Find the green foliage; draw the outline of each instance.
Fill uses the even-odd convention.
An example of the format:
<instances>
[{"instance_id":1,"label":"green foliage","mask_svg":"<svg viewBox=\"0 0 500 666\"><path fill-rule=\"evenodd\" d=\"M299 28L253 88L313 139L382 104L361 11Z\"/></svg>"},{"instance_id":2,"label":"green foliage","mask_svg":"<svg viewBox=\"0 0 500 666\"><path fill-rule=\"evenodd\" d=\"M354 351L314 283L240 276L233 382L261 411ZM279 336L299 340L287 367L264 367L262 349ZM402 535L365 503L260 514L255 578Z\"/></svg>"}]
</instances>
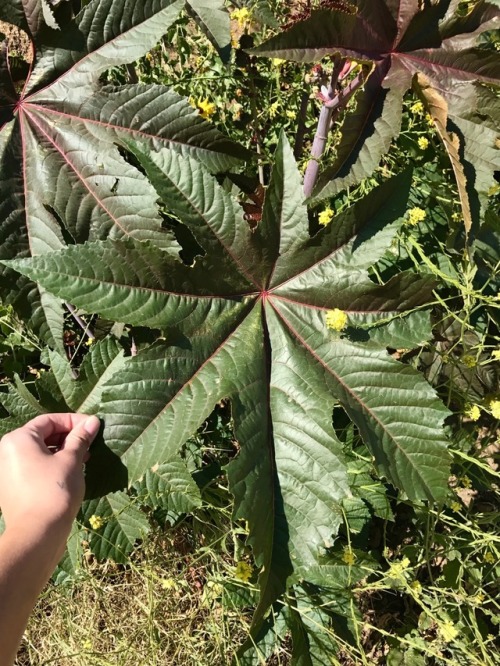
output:
<instances>
[{"instance_id":1,"label":"green foliage","mask_svg":"<svg viewBox=\"0 0 500 666\"><path fill-rule=\"evenodd\" d=\"M491 433L499 412L499 229L493 175L498 166L496 91L499 64L491 31L499 23L497 3L417 2L335 3L309 13L260 3L229 16L220 2L144 2L132 13L126 0L90 1L73 17L72 3L43 0L1 3L0 17L28 31L36 47L36 60L26 82L13 78L9 52L3 48L0 66L0 230L2 271L0 331L2 434L45 411L78 411L101 416L104 425L87 466L87 496L55 579L60 583L81 577L83 556L129 565L135 547L158 529L191 529L196 559L206 554L205 537L217 541L217 560L234 563L233 575L201 584L207 602L230 613L254 609L252 626L234 662L259 665L279 653L297 665L366 663L369 645L376 643L390 664L490 663L499 544L487 531L498 515ZM333 152L307 200L301 175L317 137L328 125ZM314 69L254 57L255 52L306 63L333 54ZM336 79L336 87L317 102L312 88ZM210 117L251 150L220 134ZM286 27L271 37L278 24L271 11L283 18ZM350 71L340 55L363 63ZM322 212L312 206L330 196ZM254 31L262 45L251 51Z\"/></svg>"},{"instance_id":2,"label":"green foliage","mask_svg":"<svg viewBox=\"0 0 500 666\"><path fill-rule=\"evenodd\" d=\"M403 95L411 86L423 101L439 131L442 140L450 155L461 193L462 208L467 231L471 228L473 212L478 223L478 197L484 198L493 183L494 171L500 168L496 138L499 117L496 97L486 85L500 85L500 58L495 51L478 48L481 35L500 26L500 9L486 0L475 3L473 11L463 16L456 13L456 3L442 0L432 4L407 0L397 3L384 0L358 0L337 10L325 9L314 11L308 19L297 23L287 31L261 44L253 53L304 62L314 62L329 54L336 53L353 60L375 64L358 99L355 113L348 116L344 125L335 163L322 173L313 196L325 198L350 185L356 184L371 173L399 131Z\"/></svg>"}]
</instances>

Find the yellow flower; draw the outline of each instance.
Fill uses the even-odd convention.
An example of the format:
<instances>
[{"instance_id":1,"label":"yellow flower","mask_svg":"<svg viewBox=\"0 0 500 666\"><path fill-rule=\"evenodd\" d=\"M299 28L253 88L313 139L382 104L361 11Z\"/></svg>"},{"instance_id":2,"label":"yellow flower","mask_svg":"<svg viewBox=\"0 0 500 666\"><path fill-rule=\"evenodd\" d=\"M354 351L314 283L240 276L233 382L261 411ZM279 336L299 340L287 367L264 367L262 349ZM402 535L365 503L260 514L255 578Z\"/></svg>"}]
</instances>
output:
<instances>
[{"instance_id":1,"label":"yellow flower","mask_svg":"<svg viewBox=\"0 0 500 666\"><path fill-rule=\"evenodd\" d=\"M346 565L352 566L355 564L356 560L357 559L355 554L349 546L345 546L343 551L342 560Z\"/></svg>"},{"instance_id":2,"label":"yellow flower","mask_svg":"<svg viewBox=\"0 0 500 666\"><path fill-rule=\"evenodd\" d=\"M421 101L416 101L418 102L413 103L411 107L410 106L410 110L412 113L419 114L421 113L425 110Z\"/></svg>"},{"instance_id":3,"label":"yellow flower","mask_svg":"<svg viewBox=\"0 0 500 666\"><path fill-rule=\"evenodd\" d=\"M154 59L154 57L151 52L148 52L145 57L146 57L146 60L151 63Z\"/></svg>"},{"instance_id":4,"label":"yellow flower","mask_svg":"<svg viewBox=\"0 0 500 666\"><path fill-rule=\"evenodd\" d=\"M485 597L485 595L481 592L477 592L471 599L472 603L476 605L482 605L484 601Z\"/></svg>"},{"instance_id":5,"label":"yellow flower","mask_svg":"<svg viewBox=\"0 0 500 666\"><path fill-rule=\"evenodd\" d=\"M93 647L92 640L88 638L83 641L82 646L84 650L88 651L92 650Z\"/></svg>"},{"instance_id":6,"label":"yellow flower","mask_svg":"<svg viewBox=\"0 0 500 666\"><path fill-rule=\"evenodd\" d=\"M165 578L160 580L160 584L163 589L171 591L172 590L176 590L178 587L178 585L174 578Z\"/></svg>"},{"instance_id":7,"label":"yellow flower","mask_svg":"<svg viewBox=\"0 0 500 666\"><path fill-rule=\"evenodd\" d=\"M491 411L492 415L495 419L500 419L500 400L493 400L489 402L489 407Z\"/></svg>"},{"instance_id":8,"label":"yellow flower","mask_svg":"<svg viewBox=\"0 0 500 666\"><path fill-rule=\"evenodd\" d=\"M327 226L332 220L334 216L334 211L329 207L328 207L318 214L318 218L319 224L323 226Z\"/></svg>"},{"instance_id":9,"label":"yellow flower","mask_svg":"<svg viewBox=\"0 0 500 666\"><path fill-rule=\"evenodd\" d=\"M279 67L286 62L286 60L279 58L273 58L271 62L274 67Z\"/></svg>"},{"instance_id":10,"label":"yellow flower","mask_svg":"<svg viewBox=\"0 0 500 666\"><path fill-rule=\"evenodd\" d=\"M491 551L487 551L484 555L483 558L484 562L488 563L489 564L495 564L496 560L494 555Z\"/></svg>"},{"instance_id":11,"label":"yellow flower","mask_svg":"<svg viewBox=\"0 0 500 666\"><path fill-rule=\"evenodd\" d=\"M249 564L243 561L238 561L234 573L235 578L243 582L248 582L252 575L253 571L253 567Z\"/></svg>"},{"instance_id":12,"label":"yellow flower","mask_svg":"<svg viewBox=\"0 0 500 666\"><path fill-rule=\"evenodd\" d=\"M405 556L401 561L391 563L389 570L387 573L388 576L392 578L402 578L404 571L408 568L410 564L410 560Z\"/></svg>"},{"instance_id":13,"label":"yellow flower","mask_svg":"<svg viewBox=\"0 0 500 666\"><path fill-rule=\"evenodd\" d=\"M493 351L491 356L493 360L500 360L500 349Z\"/></svg>"},{"instance_id":14,"label":"yellow flower","mask_svg":"<svg viewBox=\"0 0 500 666\"><path fill-rule=\"evenodd\" d=\"M89 519L89 523L92 529L96 530L96 531L100 529L104 524L104 522L103 518L94 514Z\"/></svg>"},{"instance_id":15,"label":"yellow flower","mask_svg":"<svg viewBox=\"0 0 500 666\"><path fill-rule=\"evenodd\" d=\"M468 418L473 421L477 421L480 418L481 412L480 408L476 405L471 405L464 410L464 415Z\"/></svg>"},{"instance_id":16,"label":"yellow flower","mask_svg":"<svg viewBox=\"0 0 500 666\"><path fill-rule=\"evenodd\" d=\"M408 212L408 224L415 226L426 218L426 211L418 207L412 207Z\"/></svg>"},{"instance_id":17,"label":"yellow flower","mask_svg":"<svg viewBox=\"0 0 500 666\"><path fill-rule=\"evenodd\" d=\"M457 501L455 501L450 503L450 507L454 512L458 512L462 509L462 505Z\"/></svg>"},{"instance_id":18,"label":"yellow flower","mask_svg":"<svg viewBox=\"0 0 500 666\"><path fill-rule=\"evenodd\" d=\"M429 144L429 140L425 137L419 137L417 142L420 149L425 150L428 148Z\"/></svg>"},{"instance_id":19,"label":"yellow flower","mask_svg":"<svg viewBox=\"0 0 500 666\"><path fill-rule=\"evenodd\" d=\"M422 590L422 586L420 582L416 580L410 584L410 587L414 593L417 597L421 595Z\"/></svg>"},{"instance_id":20,"label":"yellow flower","mask_svg":"<svg viewBox=\"0 0 500 666\"><path fill-rule=\"evenodd\" d=\"M200 99L194 100L194 98L190 98L190 103L198 110L201 117L207 119L216 112L216 108L215 104L210 103L208 99Z\"/></svg>"},{"instance_id":21,"label":"yellow flower","mask_svg":"<svg viewBox=\"0 0 500 666\"><path fill-rule=\"evenodd\" d=\"M465 488L470 489L472 486L472 482L470 478L466 475L462 476L458 480L461 486Z\"/></svg>"},{"instance_id":22,"label":"yellow flower","mask_svg":"<svg viewBox=\"0 0 500 666\"><path fill-rule=\"evenodd\" d=\"M288 118L293 120L294 119L296 118L296 112L291 110L286 110L286 112L285 113Z\"/></svg>"},{"instance_id":23,"label":"yellow flower","mask_svg":"<svg viewBox=\"0 0 500 666\"><path fill-rule=\"evenodd\" d=\"M450 620L449 620L439 625L439 632L444 640L447 642L450 642L456 638L459 632Z\"/></svg>"},{"instance_id":24,"label":"yellow flower","mask_svg":"<svg viewBox=\"0 0 500 666\"><path fill-rule=\"evenodd\" d=\"M277 101L273 103L272 103L269 108L269 116L272 120L277 114L279 106L279 102Z\"/></svg>"},{"instance_id":25,"label":"yellow flower","mask_svg":"<svg viewBox=\"0 0 500 666\"><path fill-rule=\"evenodd\" d=\"M85 343L86 344L84 345L89 347L93 345L95 341L95 339L93 338L88 338Z\"/></svg>"},{"instance_id":26,"label":"yellow flower","mask_svg":"<svg viewBox=\"0 0 500 666\"><path fill-rule=\"evenodd\" d=\"M429 127L434 127L434 121L433 117L430 114L426 114L426 121Z\"/></svg>"},{"instance_id":27,"label":"yellow flower","mask_svg":"<svg viewBox=\"0 0 500 666\"><path fill-rule=\"evenodd\" d=\"M475 357L471 355L464 355L461 359L463 364L468 368L472 368L476 366L477 365L477 361Z\"/></svg>"},{"instance_id":28,"label":"yellow flower","mask_svg":"<svg viewBox=\"0 0 500 666\"><path fill-rule=\"evenodd\" d=\"M230 18L237 21L239 28L242 29L249 23L250 23L252 15L251 11L246 7L242 7L234 10L230 15Z\"/></svg>"},{"instance_id":29,"label":"yellow flower","mask_svg":"<svg viewBox=\"0 0 500 666\"><path fill-rule=\"evenodd\" d=\"M331 310L327 311L326 316L326 323L327 327L333 330L338 331L342 331L346 326L348 321L348 317L346 313L342 310L336 308Z\"/></svg>"}]
</instances>

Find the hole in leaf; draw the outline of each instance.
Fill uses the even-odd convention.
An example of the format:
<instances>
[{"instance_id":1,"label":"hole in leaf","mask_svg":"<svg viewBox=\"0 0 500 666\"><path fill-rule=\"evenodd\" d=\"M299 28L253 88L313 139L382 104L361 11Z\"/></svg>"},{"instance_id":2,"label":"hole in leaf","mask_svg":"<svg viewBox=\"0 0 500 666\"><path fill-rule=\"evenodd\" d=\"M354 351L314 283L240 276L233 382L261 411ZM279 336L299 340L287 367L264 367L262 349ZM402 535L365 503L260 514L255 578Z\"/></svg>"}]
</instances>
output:
<instances>
[{"instance_id":1,"label":"hole in leaf","mask_svg":"<svg viewBox=\"0 0 500 666\"><path fill-rule=\"evenodd\" d=\"M51 205L43 204L46 211L54 218L57 223L59 227L64 241L67 245L71 245L75 244L75 239L66 227L62 219L57 212Z\"/></svg>"}]
</instances>

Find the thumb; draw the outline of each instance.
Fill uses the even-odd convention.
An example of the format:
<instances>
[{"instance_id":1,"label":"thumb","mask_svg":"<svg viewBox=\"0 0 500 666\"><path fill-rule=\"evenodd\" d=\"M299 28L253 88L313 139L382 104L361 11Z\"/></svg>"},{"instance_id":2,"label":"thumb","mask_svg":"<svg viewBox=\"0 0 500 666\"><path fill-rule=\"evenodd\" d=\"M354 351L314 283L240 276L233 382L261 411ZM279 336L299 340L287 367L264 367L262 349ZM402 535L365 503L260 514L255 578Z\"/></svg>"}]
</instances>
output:
<instances>
[{"instance_id":1,"label":"thumb","mask_svg":"<svg viewBox=\"0 0 500 666\"><path fill-rule=\"evenodd\" d=\"M100 420L95 416L90 416L72 429L65 439L64 450L68 451L72 451L80 453L83 459L89 448L96 436L100 428Z\"/></svg>"}]
</instances>

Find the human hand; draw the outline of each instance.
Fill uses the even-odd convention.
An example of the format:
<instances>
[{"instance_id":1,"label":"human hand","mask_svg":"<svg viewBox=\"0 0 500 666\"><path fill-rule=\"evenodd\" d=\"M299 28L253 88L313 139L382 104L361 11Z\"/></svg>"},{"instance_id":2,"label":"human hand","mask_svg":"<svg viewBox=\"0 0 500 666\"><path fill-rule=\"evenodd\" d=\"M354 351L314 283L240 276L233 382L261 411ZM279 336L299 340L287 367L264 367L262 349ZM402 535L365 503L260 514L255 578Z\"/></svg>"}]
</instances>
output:
<instances>
[{"instance_id":1,"label":"human hand","mask_svg":"<svg viewBox=\"0 0 500 666\"><path fill-rule=\"evenodd\" d=\"M22 427L4 436L0 442L0 507L7 527L39 521L42 525L62 524L70 526L78 511L84 496L85 488L83 465L89 457L88 450L100 427L99 419L94 416L67 413L39 415Z\"/></svg>"}]
</instances>

